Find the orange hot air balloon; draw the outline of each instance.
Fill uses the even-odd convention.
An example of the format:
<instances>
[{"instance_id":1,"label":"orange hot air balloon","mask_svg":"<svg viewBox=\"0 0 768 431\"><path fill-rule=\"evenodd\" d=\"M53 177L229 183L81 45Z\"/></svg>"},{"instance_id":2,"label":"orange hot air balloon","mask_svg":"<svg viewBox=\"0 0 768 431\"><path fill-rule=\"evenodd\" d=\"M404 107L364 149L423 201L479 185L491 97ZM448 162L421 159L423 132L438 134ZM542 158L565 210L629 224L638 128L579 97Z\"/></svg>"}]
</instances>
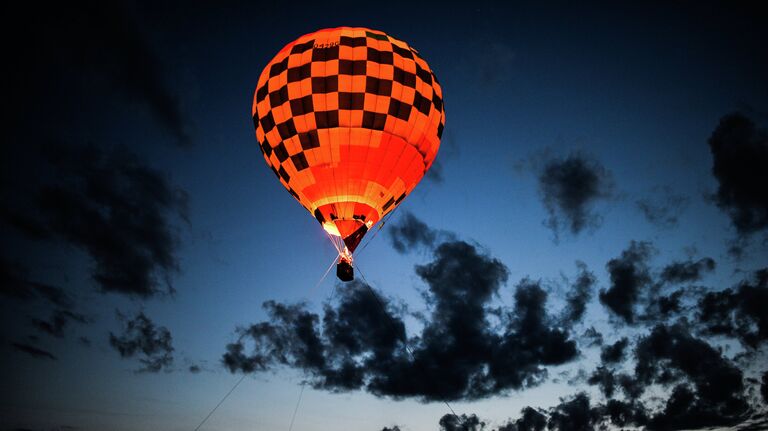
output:
<instances>
[{"instance_id":1,"label":"orange hot air balloon","mask_svg":"<svg viewBox=\"0 0 768 431\"><path fill-rule=\"evenodd\" d=\"M252 115L260 147L267 163L289 193L317 219L328 234L341 256L336 273L344 281L353 279L352 254L368 230L401 203L423 177L432 164L438 151L445 120L441 87L426 61L409 45L382 32L365 28L342 27L321 30L301 37L285 46L269 63L260 75L253 102Z\"/></svg>"}]
</instances>

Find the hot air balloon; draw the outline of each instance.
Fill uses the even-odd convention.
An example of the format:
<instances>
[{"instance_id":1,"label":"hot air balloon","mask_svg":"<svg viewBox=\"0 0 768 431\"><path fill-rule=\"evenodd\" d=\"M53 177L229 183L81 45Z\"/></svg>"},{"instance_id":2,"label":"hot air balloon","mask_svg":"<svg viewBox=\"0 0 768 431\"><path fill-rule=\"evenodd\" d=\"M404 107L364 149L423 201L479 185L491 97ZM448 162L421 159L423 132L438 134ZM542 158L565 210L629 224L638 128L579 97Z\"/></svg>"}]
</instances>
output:
<instances>
[{"instance_id":1,"label":"hot air balloon","mask_svg":"<svg viewBox=\"0 0 768 431\"><path fill-rule=\"evenodd\" d=\"M254 97L252 111L257 139L266 162L286 189L324 228L339 254L337 276L344 281L353 280L352 255L366 233L384 217L395 209L420 181L431 166L437 154L445 122L442 91L434 73L417 51L406 43L382 32L365 28L340 27L320 30L300 37L287 45L269 62L260 75Z\"/></svg>"}]
</instances>

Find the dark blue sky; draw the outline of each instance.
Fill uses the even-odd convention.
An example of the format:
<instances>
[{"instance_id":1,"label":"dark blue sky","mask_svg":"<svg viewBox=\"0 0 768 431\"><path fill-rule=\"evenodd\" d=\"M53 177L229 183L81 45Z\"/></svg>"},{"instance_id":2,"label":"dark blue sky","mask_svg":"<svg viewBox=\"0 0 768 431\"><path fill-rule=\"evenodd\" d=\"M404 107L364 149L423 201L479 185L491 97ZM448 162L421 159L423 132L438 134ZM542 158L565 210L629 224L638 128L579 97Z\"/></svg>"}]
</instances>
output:
<instances>
[{"instance_id":1,"label":"dark blue sky","mask_svg":"<svg viewBox=\"0 0 768 431\"><path fill-rule=\"evenodd\" d=\"M127 4L9 8L7 18L10 124L2 151L2 285L0 289L0 429L192 430L240 377L221 363L228 345L245 339L245 351L277 341L240 336L236 329L262 321L286 329L261 303L304 304L299 309L318 316L317 328L329 356L333 340L322 319L345 304L365 318L354 288L342 289L331 275L315 286L336 255L316 221L276 181L259 152L250 115L253 94L260 71L286 43L314 30L345 25L375 28L410 43L427 61L442 84L447 118L437 164L355 261L359 272L383 297L394 320L403 324L419 362L435 358L428 327L443 335L449 361L439 365L449 377L464 359L482 374L495 362L482 355L531 356L529 383L513 385L494 375L496 388L474 397L467 386L435 396L440 376L406 394L365 385L342 390L299 359L267 360L268 370L250 375L201 429L287 429L303 382L307 382L293 430L349 429L470 430L473 413L494 430L520 417L523 406L541 408L551 428L569 429L568 405L584 392L595 416L586 429L611 421L604 409L612 398L634 408L632 425L669 429L733 426L765 411L765 341L768 336L768 276L757 273L767 261L768 66L766 10L755 6L692 2L627 5L528 4L296 3L253 4L230 2L222 5ZM563 334L557 358L534 352L522 317L528 309L543 339ZM618 384L610 396L592 377L599 366L644 388L635 399ZM477 355L461 341L450 341L458 324L479 327ZM578 276L592 273L578 318L563 318L578 295ZM600 354L624 336L629 342L620 361L608 362ZM675 417L666 402L688 388L693 400ZM701 368L680 359L674 345L700 352ZM461 416L465 429L438 422L448 411L443 399ZM707 395L705 381L727 382L722 397ZM591 327L603 334L602 347L583 334ZM366 380L380 377L381 369L365 365ZM479 305L468 309L450 300L454 291L466 296L458 303ZM504 270L474 272L473 262ZM677 305L661 313L660 297ZM287 330L283 343L294 345L296 336ZM666 381L657 368L674 370ZM485 281L465 284L475 274Z\"/></svg>"}]
</instances>

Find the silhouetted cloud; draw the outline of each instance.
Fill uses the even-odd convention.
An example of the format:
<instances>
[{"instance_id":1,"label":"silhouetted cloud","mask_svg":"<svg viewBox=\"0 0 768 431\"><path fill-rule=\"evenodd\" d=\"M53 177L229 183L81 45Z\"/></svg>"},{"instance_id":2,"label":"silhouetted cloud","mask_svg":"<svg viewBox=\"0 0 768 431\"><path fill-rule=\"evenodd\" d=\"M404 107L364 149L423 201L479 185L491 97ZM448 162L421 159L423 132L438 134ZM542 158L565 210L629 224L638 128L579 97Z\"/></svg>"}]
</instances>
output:
<instances>
[{"instance_id":1,"label":"silhouetted cloud","mask_svg":"<svg viewBox=\"0 0 768 431\"><path fill-rule=\"evenodd\" d=\"M593 327L589 327L580 337L585 341L586 347L590 347L599 346L603 344L603 336L598 330Z\"/></svg>"},{"instance_id":2,"label":"silhouetted cloud","mask_svg":"<svg viewBox=\"0 0 768 431\"><path fill-rule=\"evenodd\" d=\"M625 356L625 352L629 344L629 340L627 337L623 337L611 345L605 346L603 347L600 355L601 359L604 364L618 363L622 361Z\"/></svg>"},{"instance_id":3,"label":"silhouetted cloud","mask_svg":"<svg viewBox=\"0 0 768 431\"><path fill-rule=\"evenodd\" d=\"M690 260L679 262L674 262L666 265L663 269L660 277L662 281L669 283L686 283L700 280L704 273L713 271L716 265L714 259L706 257L696 261Z\"/></svg>"},{"instance_id":4,"label":"silhouetted cloud","mask_svg":"<svg viewBox=\"0 0 768 431\"><path fill-rule=\"evenodd\" d=\"M670 317L683 311L682 298L688 293L696 293L691 289L678 289L666 295L663 295L657 292L648 299L644 313L638 319L650 323L663 322L670 318Z\"/></svg>"},{"instance_id":5,"label":"silhouetted cloud","mask_svg":"<svg viewBox=\"0 0 768 431\"><path fill-rule=\"evenodd\" d=\"M64 110L77 110L83 101L90 98L101 98L113 102L117 100L144 105L160 125L172 133L179 145L188 145L190 141L186 130L178 98L170 88L160 59L147 42L125 3L87 1L74 8L56 2L43 8L21 3L14 4L7 12L12 21L24 25L13 25L14 34L25 43L9 47L9 57L15 58L17 66L11 69L9 90L6 94L10 106L15 106L14 115L21 119L38 118L50 100L55 100L58 107Z\"/></svg>"},{"instance_id":6,"label":"silhouetted cloud","mask_svg":"<svg viewBox=\"0 0 768 431\"><path fill-rule=\"evenodd\" d=\"M639 383L645 386L656 384L667 386L675 385L663 409L652 417L648 425L649 429L687 429L714 426L730 425L743 420L749 408L744 396L743 373L717 350L703 340L693 337L683 325L666 326L660 324L653 328L650 334L641 338L637 344L635 354L636 358L635 377Z\"/></svg>"},{"instance_id":7,"label":"silhouetted cloud","mask_svg":"<svg viewBox=\"0 0 768 431\"><path fill-rule=\"evenodd\" d=\"M767 371L762 374L760 391L764 402L768 403L768 371Z\"/></svg>"},{"instance_id":8,"label":"silhouetted cloud","mask_svg":"<svg viewBox=\"0 0 768 431\"><path fill-rule=\"evenodd\" d=\"M708 292L699 300L697 318L703 326L703 333L711 335L721 335L738 338L745 345L751 348L757 348L759 344L768 339L768 284L768 268L754 272L752 279L744 280L734 287L717 292Z\"/></svg>"},{"instance_id":9,"label":"silhouetted cloud","mask_svg":"<svg viewBox=\"0 0 768 431\"><path fill-rule=\"evenodd\" d=\"M69 296L62 288L29 280L21 267L13 264L0 256L0 295L24 301L43 299L56 306L63 307L72 307L73 301Z\"/></svg>"},{"instance_id":10,"label":"silhouetted cloud","mask_svg":"<svg viewBox=\"0 0 768 431\"><path fill-rule=\"evenodd\" d=\"M599 301L626 323L631 324L635 322L636 314L634 308L635 304L639 301L642 290L649 286L652 282L647 262L653 251L651 243L632 241L627 249L622 252L621 256L610 260L606 265L611 280L610 287L606 290L601 290L599 294Z\"/></svg>"},{"instance_id":11,"label":"silhouetted cloud","mask_svg":"<svg viewBox=\"0 0 768 431\"><path fill-rule=\"evenodd\" d=\"M164 368L168 369L173 362L173 354L172 337L168 328L156 326L144 313L142 311L129 320L118 312L118 318L125 323L122 333L117 336L110 331L109 344L120 353L121 357L126 358L139 357L139 361L144 366L136 371L143 372L158 372Z\"/></svg>"},{"instance_id":12,"label":"silhouetted cloud","mask_svg":"<svg viewBox=\"0 0 768 431\"><path fill-rule=\"evenodd\" d=\"M440 184L444 182L443 166L439 158L436 158L425 175L425 179L431 181L436 184Z\"/></svg>"},{"instance_id":13,"label":"silhouetted cloud","mask_svg":"<svg viewBox=\"0 0 768 431\"><path fill-rule=\"evenodd\" d=\"M482 421L474 414L468 416L464 414L459 416L452 414L445 414L439 421L440 431L480 431L484 430L486 424Z\"/></svg>"},{"instance_id":14,"label":"silhouetted cloud","mask_svg":"<svg viewBox=\"0 0 768 431\"><path fill-rule=\"evenodd\" d=\"M606 398L612 398L614 394L617 381L614 370L602 365L597 367L595 371L590 375L586 382L590 385L597 385Z\"/></svg>"},{"instance_id":15,"label":"silhouetted cloud","mask_svg":"<svg viewBox=\"0 0 768 431\"><path fill-rule=\"evenodd\" d=\"M196 365L190 365L188 369L188 371L194 374L200 373L202 370L200 366Z\"/></svg>"},{"instance_id":16,"label":"silhouetted cloud","mask_svg":"<svg viewBox=\"0 0 768 431\"><path fill-rule=\"evenodd\" d=\"M497 431L543 431L547 424L547 419L546 412L539 409L535 409L531 407L526 407L521 410L521 416L518 420L511 421L499 427Z\"/></svg>"},{"instance_id":17,"label":"silhouetted cloud","mask_svg":"<svg viewBox=\"0 0 768 431\"><path fill-rule=\"evenodd\" d=\"M552 158L546 162L538 174L540 193L544 204L549 216L545 223L555 234L556 240L562 228L569 231L576 236L586 228L599 226L602 218L594 211L594 205L598 200L610 197L613 193L613 184L609 172L597 161L582 154L575 153L563 158Z\"/></svg>"},{"instance_id":18,"label":"silhouetted cloud","mask_svg":"<svg viewBox=\"0 0 768 431\"><path fill-rule=\"evenodd\" d=\"M43 185L36 193L33 208L25 209L24 218L27 224L33 224L49 239L60 239L87 252L94 261L93 277L103 291L121 293L134 296L148 297L164 291L171 292L170 274L178 270L176 254L179 241L177 232L172 223L173 215L186 220L186 193L173 187L162 173L149 167L126 149L120 148L108 151L89 145L48 147L50 161L58 177L56 183Z\"/></svg>"},{"instance_id":19,"label":"silhouetted cloud","mask_svg":"<svg viewBox=\"0 0 768 431\"><path fill-rule=\"evenodd\" d=\"M594 274L589 271L585 263L577 260L576 264L579 270L576 280L571 285L566 297L566 307L563 313L563 324L569 327L581 321L586 310L586 306L592 297L593 287L596 281Z\"/></svg>"},{"instance_id":20,"label":"silhouetted cloud","mask_svg":"<svg viewBox=\"0 0 768 431\"><path fill-rule=\"evenodd\" d=\"M655 188L650 196L638 199L635 203L641 212L648 221L660 228L671 228L677 226L679 217L689 203L689 199L685 196L674 193L670 187Z\"/></svg>"},{"instance_id":21,"label":"silhouetted cloud","mask_svg":"<svg viewBox=\"0 0 768 431\"><path fill-rule=\"evenodd\" d=\"M599 415L596 410L590 407L590 397L585 393L580 393L568 400L564 400L550 412L548 424L549 429L561 431L575 431L588 430L592 429L599 419Z\"/></svg>"},{"instance_id":22,"label":"silhouetted cloud","mask_svg":"<svg viewBox=\"0 0 768 431\"><path fill-rule=\"evenodd\" d=\"M393 427L385 427L380 431L401 431L400 427L396 425L391 426Z\"/></svg>"},{"instance_id":23,"label":"silhouetted cloud","mask_svg":"<svg viewBox=\"0 0 768 431\"><path fill-rule=\"evenodd\" d=\"M23 343L17 343L15 342L10 344L17 350L37 358L43 358L47 359L56 360L58 358L51 353L45 350Z\"/></svg>"},{"instance_id":24,"label":"silhouetted cloud","mask_svg":"<svg viewBox=\"0 0 768 431\"><path fill-rule=\"evenodd\" d=\"M476 399L540 384L547 376L546 366L563 364L576 358L579 352L569 333L557 327L557 319L546 312L547 292L536 282L524 278L515 288L515 305L512 309L503 308L495 314L502 322L501 328L489 321L489 303L508 277L508 270L501 262L480 252L476 247L462 241L441 243L435 250L433 262L416 267L416 272L429 288L425 294L433 312L424 319L424 326L418 337L407 340L404 323L388 299L379 294L373 295L370 287L358 281L340 286L338 305L326 304L322 317L307 310L303 304L285 305L270 301L264 304L271 320L239 329L240 339L228 345L222 361L229 370L246 372L263 371L279 364L300 369L311 376L313 387L333 391L345 391L363 388L376 395L397 398L415 397L424 401L468 399Z\"/></svg>"},{"instance_id":25,"label":"silhouetted cloud","mask_svg":"<svg viewBox=\"0 0 768 431\"><path fill-rule=\"evenodd\" d=\"M64 337L64 330L68 323L72 322L84 324L90 322L90 319L83 315L69 310L55 309L49 320L44 320L36 318L32 318L31 321L32 325L37 329L50 335L60 338Z\"/></svg>"},{"instance_id":26,"label":"silhouetted cloud","mask_svg":"<svg viewBox=\"0 0 768 431\"><path fill-rule=\"evenodd\" d=\"M768 228L768 186L768 168L768 132L757 127L752 120L739 113L734 113L722 117L717 127L710 137L708 142L713 158L712 172L718 182L718 188L715 198L717 205L729 215L734 226L740 235L747 235Z\"/></svg>"},{"instance_id":27,"label":"silhouetted cloud","mask_svg":"<svg viewBox=\"0 0 768 431\"><path fill-rule=\"evenodd\" d=\"M432 248L438 236L438 233L421 220L416 217L411 213L406 211L399 219L396 223L390 225L387 229L392 246L398 252L402 254L406 253L412 250L421 248L428 249Z\"/></svg>"}]
</instances>

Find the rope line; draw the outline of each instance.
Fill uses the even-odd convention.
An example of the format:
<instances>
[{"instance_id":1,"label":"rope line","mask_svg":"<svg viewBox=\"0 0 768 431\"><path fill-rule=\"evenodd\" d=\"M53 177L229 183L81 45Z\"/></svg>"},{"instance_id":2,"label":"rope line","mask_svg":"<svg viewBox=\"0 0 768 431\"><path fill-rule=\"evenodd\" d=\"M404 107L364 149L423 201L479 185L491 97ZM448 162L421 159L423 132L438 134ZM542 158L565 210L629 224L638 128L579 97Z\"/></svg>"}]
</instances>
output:
<instances>
[{"instance_id":1,"label":"rope line","mask_svg":"<svg viewBox=\"0 0 768 431\"><path fill-rule=\"evenodd\" d=\"M386 306L372 287L362 272L358 262L357 268L358 272L365 283L364 283L368 290L375 299L382 309L385 314L387 314ZM412 361L415 361L415 356L407 341L407 335L403 341L404 347L409 354ZM442 401L448 408L459 423L462 424L463 422L460 417L456 414L454 410L449 403L445 400ZM390 321L394 326L394 321Z\"/></svg>"},{"instance_id":2,"label":"rope line","mask_svg":"<svg viewBox=\"0 0 768 431\"><path fill-rule=\"evenodd\" d=\"M398 205L389 213L384 217L378 227L373 234L359 250L356 250L357 254L356 257L358 257L367 247L373 240L377 235L383 228L387 222L391 219L394 214L400 207L400 205Z\"/></svg>"},{"instance_id":3,"label":"rope line","mask_svg":"<svg viewBox=\"0 0 768 431\"><path fill-rule=\"evenodd\" d=\"M294 423L294 421L296 417L302 397L306 382L303 382L301 386L301 390L294 410L293 415L291 419L288 431L291 431L293 427Z\"/></svg>"},{"instance_id":4,"label":"rope line","mask_svg":"<svg viewBox=\"0 0 768 431\"><path fill-rule=\"evenodd\" d=\"M200 428L212 415L223 403L229 396L240 384L245 378L247 374L243 372L243 375L219 402L208 414L193 431L198 431Z\"/></svg>"},{"instance_id":5,"label":"rope line","mask_svg":"<svg viewBox=\"0 0 768 431\"><path fill-rule=\"evenodd\" d=\"M248 375L244 372L243 375L217 404L194 429L194 431L198 431L203 425L224 402L240 384L245 378ZM314 291L324 280L327 276L336 261L336 257L335 256L331 264L310 292ZM294 412L289 431L292 427L295 416L298 409L298 403ZM238 339L238 344L247 335L242 333ZM304 384L302 384L302 389L299 398L299 402L304 388ZM335 286L333 292L335 291Z\"/></svg>"}]
</instances>

